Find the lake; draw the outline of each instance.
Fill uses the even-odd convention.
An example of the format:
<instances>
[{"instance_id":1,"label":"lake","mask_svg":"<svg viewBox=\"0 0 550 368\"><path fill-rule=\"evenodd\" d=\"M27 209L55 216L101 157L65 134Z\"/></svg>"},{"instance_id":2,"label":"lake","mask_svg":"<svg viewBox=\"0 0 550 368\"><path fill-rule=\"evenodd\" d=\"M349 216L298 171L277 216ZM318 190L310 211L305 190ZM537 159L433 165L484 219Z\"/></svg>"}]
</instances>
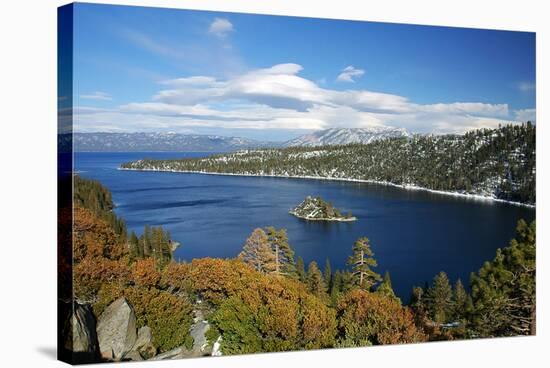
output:
<instances>
[{"instance_id":1,"label":"lake","mask_svg":"<svg viewBox=\"0 0 550 368\"><path fill-rule=\"evenodd\" d=\"M478 270L484 261L493 259L497 248L506 246L515 233L515 225L519 219L534 220L536 210L508 204L450 196L421 191L406 190L385 185L318 180L248 177L152 172L142 172L118 170L120 163L143 158L163 158L202 157L206 153L75 153L75 169L82 177L100 180L112 193L117 214L125 219L129 230L134 230L139 236L145 224L160 225L169 230L173 239L181 243L174 256L178 261L202 257L235 257L240 251L245 240L254 228L269 226L287 229L289 240L297 256L302 256L306 264L315 259L323 270L326 259L330 259L333 269L344 269L354 241L363 235L369 238L378 263L376 271L383 275L386 270L390 272L394 289L404 302L408 302L411 288L429 283L438 271L446 271L453 283L460 277L467 286L470 273ZM320 196L345 213L350 211L359 219L354 222L308 222L288 214L289 209L300 203L307 195Z\"/></svg>"}]
</instances>

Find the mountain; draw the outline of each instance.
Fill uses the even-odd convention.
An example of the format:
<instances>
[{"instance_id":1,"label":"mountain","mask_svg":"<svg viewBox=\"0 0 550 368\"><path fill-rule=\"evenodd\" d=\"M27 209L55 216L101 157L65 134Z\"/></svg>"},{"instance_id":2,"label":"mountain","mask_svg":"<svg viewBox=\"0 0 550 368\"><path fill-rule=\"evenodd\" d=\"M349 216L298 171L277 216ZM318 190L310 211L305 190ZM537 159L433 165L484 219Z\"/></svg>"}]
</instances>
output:
<instances>
[{"instance_id":1,"label":"mountain","mask_svg":"<svg viewBox=\"0 0 550 368\"><path fill-rule=\"evenodd\" d=\"M222 152L252 148L275 147L281 145L273 142L264 142L251 139L236 137L229 137L213 135L193 135L173 133L74 133L74 150L86 152L128 152L151 151L182 152L186 151L209 152ZM61 135L58 138L61 145L70 143L70 135Z\"/></svg>"},{"instance_id":2,"label":"mountain","mask_svg":"<svg viewBox=\"0 0 550 368\"><path fill-rule=\"evenodd\" d=\"M304 135L288 141L283 144L287 147L304 146L310 147L314 146L335 145L343 145L357 143L367 144L381 139L403 137L410 137L409 133L403 128L387 127L372 127L370 128L332 128L315 132L310 134Z\"/></svg>"}]
</instances>

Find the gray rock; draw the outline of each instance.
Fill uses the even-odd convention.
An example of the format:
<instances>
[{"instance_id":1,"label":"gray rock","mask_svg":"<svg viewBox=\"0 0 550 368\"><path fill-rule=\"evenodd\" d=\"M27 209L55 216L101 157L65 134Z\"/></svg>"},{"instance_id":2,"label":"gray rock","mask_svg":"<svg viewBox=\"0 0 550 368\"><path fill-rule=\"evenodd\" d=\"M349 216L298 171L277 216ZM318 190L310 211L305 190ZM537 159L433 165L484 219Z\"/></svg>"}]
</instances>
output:
<instances>
[{"instance_id":1,"label":"gray rock","mask_svg":"<svg viewBox=\"0 0 550 368\"><path fill-rule=\"evenodd\" d=\"M132 350L137 351L145 359L150 359L156 355L157 350L153 343L153 338L151 329L147 326L143 326L138 330L137 339Z\"/></svg>"},{"instance_id":2,"label":"gray rock","mask_svg":"<svg viewBox=\"0 0 550 368\"><path fill-rule=\"evenodd\" d=\"M201 309L197 309L193 311L195 315L194 322L190 329L190 334L193 339L193 352L195 356L207 355L211 354L208 348L208 342L206 336L206 332L209 330L210 326L207 320L204 319L203 313Z\"/></svg>"},{"instance_id":3,"label":"gray rock","mask_svg":"<svg viewBox=\"0 0 550 368\"><path fill-rule=\"evenodd\" d=\"M220 335L214 343L213 346L211 354L211 356L221 356L223 355L221 349L222 336Z\"/></svg>"},{"instance_id":4,"label":"gray rock","mask_svg":"<svg viewBox=\"0 0 550 368\"><path fill-rule=\"evenodd\" d=\"M96 332L96 325L95 318L92 312L91 306L88 304L80 304L74 301L72 312L70 319L69 333L67 336L65 346L68 350L81 355L84 354L91 358L99 356L99 351L98 340Z\"/></svg>"},{"instance_id":5,"label":"gray rock","mask_svg":"<svg viewBox=\"0 0 550 368\"><path fill-rule=\"evenodd\" d=\"M143 358L138 351L133 350L125 354L122 360L127 361L141 361L145 360Z\"/></svg>"},{"instance_id":6,"label":"gray rock","mask_svg":"<svg viewBox=\"0 0 550 368\"><path fill-rule=\"evenodd\" d=\"M99 344L99 349L102 356L107 359L119 360L127 353L131 351L136 341L136 319L134 311L132 307L124 297L118 299L108 306L98 319L97 332Z\"/></svg>"},{"instance_id":7,"label":"gray rock","mask_svg":"<svg viewBox=\"0 0 550 368\"><path fill-rule=\"evenodd\" d=\"M164 353L158 355L151 359L152 360L162 360L179 359L183 358L190 357L192 356L190 351L183 346L181 346Z\"/></svg>"}]
</instances>

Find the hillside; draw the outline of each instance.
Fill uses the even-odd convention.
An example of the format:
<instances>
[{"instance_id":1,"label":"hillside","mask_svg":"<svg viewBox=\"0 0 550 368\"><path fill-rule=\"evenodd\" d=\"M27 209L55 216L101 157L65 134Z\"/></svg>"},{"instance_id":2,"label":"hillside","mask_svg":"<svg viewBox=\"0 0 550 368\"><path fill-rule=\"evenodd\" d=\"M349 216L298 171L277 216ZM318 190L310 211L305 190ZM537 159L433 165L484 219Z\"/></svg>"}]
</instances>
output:
<instances>
[{"instance_id":1,"label":"hillside","mask_svg":"<svg viewBox=\"0 0 550 368\"><path fill-rule=\"evenodd\" d=\"M474 195L534 205L536 201L536 152L536 127L528 123L521 125L509 125L494 129L484 129L471 131L463 135L432 135L385 139L366 144L356 144L336 146L298 147L278 149L245 150L227 154L221 154L199 159L163 160L141 160L122 164L123 169L216 173L247 175L293 177L303 177L380 182L409 187L418 187L433 190Z\"/></svg>"},{"instance_id":2,"label":"hillside","mask_svg":"<svg viewBox=\"0 0 550 368\"><path fill-rule=\"evenodd\" d=\"M363 144L367 144L382 139L402 137L408 137L409 133L404 128L384 127L373 127L371 128L334 128L322 130L309 134L298 137L284 143L284 147L301 147L299 146L309 147L329 145L342 145L358 143Z\"/></svg>"}]
</instances>

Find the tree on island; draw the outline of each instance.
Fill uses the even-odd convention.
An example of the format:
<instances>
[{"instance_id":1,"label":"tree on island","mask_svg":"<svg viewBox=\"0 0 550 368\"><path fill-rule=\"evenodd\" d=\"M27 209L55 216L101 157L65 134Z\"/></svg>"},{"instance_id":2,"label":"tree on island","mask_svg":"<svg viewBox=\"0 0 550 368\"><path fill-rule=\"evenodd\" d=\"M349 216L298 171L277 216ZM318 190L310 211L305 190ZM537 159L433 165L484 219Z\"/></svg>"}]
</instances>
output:
<instances>
[{"instance_id":1,"label":"tree on island","mask_svg":"<svg viewBox=\"0 0 550 368\"><path fill-rule=\"evenodd\" d=\"M377 262L374 258L374 254L370 247L369 238L363 237L357 240L352 248L353 252L352 256L349 257L348 262L352 269L352 280L354 284L365 290L370 290L377 282L381 281L381 276L370 268L377 266Z\"/></svg>"}]
</instances>

